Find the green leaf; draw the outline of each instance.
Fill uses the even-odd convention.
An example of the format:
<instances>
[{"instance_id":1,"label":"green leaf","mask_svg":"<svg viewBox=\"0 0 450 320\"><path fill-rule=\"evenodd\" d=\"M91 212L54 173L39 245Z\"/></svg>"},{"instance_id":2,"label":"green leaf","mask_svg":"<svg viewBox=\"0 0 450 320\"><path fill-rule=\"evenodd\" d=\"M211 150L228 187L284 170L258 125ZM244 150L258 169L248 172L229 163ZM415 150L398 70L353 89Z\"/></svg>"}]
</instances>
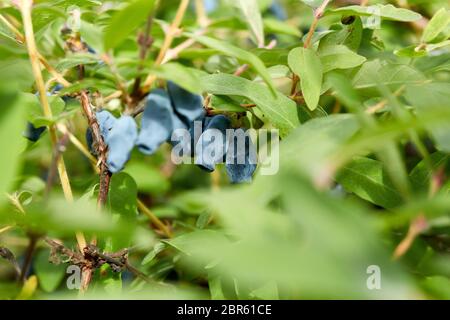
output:
<instances>
[{"instance_id":1,"label":"green leaf","mask_svg":"<svg viewBox=\"0 0 450 320\"><path fill-rule=\"evenodd\" d=\"M360 17L356 17L354 22L349 25L343 25L339 27L342 28L335 31L324 31L324 36L320 39L319 50L323 47L328 46L341 45L345 45L350 49L356 52L358 51L361 45L363 33L363 26L362 21Z\"/></svg>"},{"instance_id":2,"label":"green leaf","mask_svg":"<svg viewBox=\"0 0 450 320\"><path fill-rule=\"evenodd\" d=\"M95 55L82 53L78 53L76 54L70 55L65 58L60 60L58 64L56 65L56 69L61 72L65 70L70 69L79 65L88 65L100 63L98 59Z\"/></svg>"},{"instance_id":3,"label":"green leaf","mask_svg":"<svg viewBox=\"0 0 450 320\"><path fill-rule=\"evenodd\" d=\"M22 136L22 133L25 128L25 110L27 106L14 89L7 89L5 85L0 86L0 101L1 106L0 123L0 148L5 156L1 157L0 164L0 205L2 205L6 199L4 195L9 192L21 163L20 154L24 146L25 141Z\"/></svg>"},{"instance_id":4,"label":"green leaf","mask_svg":"<svg viewBox=\"0 0 450 320\"><path fill-rule=\"evenodd\" d=\"M285 136L293 129L299 125L299 121L297 115L296 104L291 100L279 92L276 92L276 97L263 85L238 77L232 75L220 74L215 75L210 75L202 78L203 87L206 92L218 95L225 95L245 97L257 105L264 115L274 126L280 130L280 135Z\"/></svg>"},{"instance_id":5,"label":"green leaf","mask_svg":"<svg viewBox=\"0 0 450 320\"><path fill-rule=\"evenodd\" d=\"M232 0L232 3L241 11L244 20L248 25L256 44L261 47L264 46L264 40L265 42L263 24L258 2L257 0Z\"/></svg>"},{"instance_id":6,"label":"green leaf","mask_svg":"<svg viewBox=\"0 0 450 320\"><path fill-rule=\"evenodd\" d=\"M315 9L321 6L323 2L323 0L302 0L300 1L307 5Z\"/></svg>"},{"instance_id":7,"label":"green leaf","mask_svg":"<svg viewBox=\"0 0 450 320\"><path fill-rule=\"evenodd\" d=\"M319 50L319 54L321 61L324 73L337 69L347 69L356 67L364 63L368 59L352 51L347 47L343 45L337 45L335 46L329 46L323 47Z\"/></svg>"},{"instance_id":8,"label":"green leaf","mask_svg":"<svg viewBox=\"0 0 450 320\"><path fill-rule=\"evenodd\" d=\"M363 94L367 96L376 97L380 95L378 88L381 85L387 86L392 92L394 92L404 85L416 84L420 84L420 85L426 81L426 77L421 72L410 66L402 64L393 64L378 60L366 61L353 78L352 82L355 89L361 90Z\"/></svg>"},{"instance_id":9,"label":"green leaf","mask_svg":"<svg viewBox=\"0 0 450 320\"><path fill-rule=\"evenodd\" d=\"M80 34L83 39L90 47L94 49L98 52L104 52L105 48L104 47L103 28L98 25L87 22L83 20L81 22Z\"/></svg>"},{"instance_id":10,"label":"green leaf","mask_svg":"<svg viewBox=\"0 0 450 320\"><path fill-rule=\"evenodd\" d=\"M431 181L430 181L432 177L434 172L430 170L426 163L423 159L421 162L414 167L410 174L410 179L413 186L414 191L419 194L420 192L426 193L429 189ZM441 152L437 152L431 155L431 161L435 169L438 169L444 166L450 159L450 155Z\"/></svg>"},{"instance_id":11,"label":"green leaf","mask_svg":"<svg viewBox=\"0 0 450 320\"><path fill-rule=\"evenodd\" d=\"M385 170L382 163L379 161L362 157L356 159L341 169L336 178L338 183L342 184L347 191L352 192L363 199L385 208L392 208L402 203L402 197L394 187Z\"/></svg>"},{"instance_id":12,"label":"green leaf","mask_svg":"<svg viewBox=\"0 0 450 320\"><path fill-rule=\"evenodd\" d=\"M186 34L190 37L194 39L200 43L208 47L218 50L224 54L232 56L245 63L251 66L264 80L270 88L273 95L276 95L276 90L274 86L273 82L264 64L258 57L248 51L244 50L229 43L212 38L204 36L199 36L192 34Z\"/></svg>"},{"instance_id":13,"label":"green leaf","mask_svg":"<svg viewBox=\"0 0 450 320\"><path fill-rule=\"evenodd\" d=\"M450 23L450 11L442 7L433 17L429 22L423 33L422 42L430 43L431 42L438 37L440 33L444 31Z\"/></svg>"},{"instance_id":14,"label":"green leaf","mask_svg":"<svg viewBox=\"0 0 450 320\"><path fill-rule=\"evenodd\" d=\"M139 161L135 161L131 160L127 165L124 172L130 175L135 181L137 185L138 190L142 192L146 192L155 195L163 194L170 189L170 184L166 177L156 168L148 164Z\"/></svg>"},{"instance_id":15,"label":"green leaf","mask_svg":"<svg viewBox=\"0 0 450 320\"><path fill-rule=\"evenodd\" d=\"M156 256L158 254L166 248L166 244L161 242L158 242L154 247L144 258L141 263L141 265L146 265L152 262L153 260Z\"/></svg>"},{"instance_id":16,"label":"green leaf","mask_svg":"<svg viewBox=\"0 0 450 320\"><path fill-rule=\"evenodd\" d=\"M386 20L398 21L407 22L412 22L421 19L421 15L413 11L406 9L401 8L397 8L391 4L387 5L377 4L378 5L366 6L365 7L356 5L327 10L327 13L333 14L350 15L364 16L379 17Z\"/></svg>"},{"instance_id":17,"label":"green leaf","mask_svg":"<svg viewBox=\"0 0 450 320\"><path fill-rule=\"evenodd\" d=\"M288 170L293 169L297 170L309 177L313 178L323 173L323 166L326 161L327 157L335 152L356 133L359 128L358 122L355 116L350 114L340 114L311 120L299 127L286 138L282 143L280 147L280 157L281 163L280 168Z\"/></svg>"},{"instance_id":18,"label":"green leaf","mask_svg":"<svg viewBox=\"0 0 450 320\"><path fill-rule=\"evenodd\" d=\"M406 87L405 97L411 105L417 107L419 115L419 118L432 111L437 112L447 110L450 106L449 102L450 100L450 83L438 82L440 83L429 83L421 85L411 85ZM444 117L443 122L438 125L428 126L428 130L430 130L437 144L437 148L441 151L450 152L450 121Z\"/></svg>"},{"instance_id":19,"label":"green leaf","mask_svg":"<svg viewBox=\"0 0 450 320\"><path fill-rule=\"evenodd\" d=\"M34 269L39 282L40 287L46 292L52 292L56 290L65 276L66 270L66 265L62 264L57 265L50 263L49 258L49 254L50 254L48 250L41 250L36 256L33 262Z\"/></svg>"},{"instance_id":20,"label":"green leaf","mask_svg":"<svg viewBox=\"0 0 450 320\"><path fill-rule=\"evenodd\" d=\"M296 37L301 37L302 35L301 31L297 28L293 26L286 22L277 20L272 18L265 18L263 22L266 30L272 33L280 34L284 34Z\"/></svg>"},{"instance_id":21,"label":"green leaf","mask_svg":"<svg viewBox=\"0 0 450 320\"><path fill-rule=\"evenodd\" d=\"M318 104L320 98L323 76L323 69L320 58L313 49L300 48L296 48L289 53L288 60L289 65L293 72L299 76L301 80L301 89L307 105L311 111L315 110Z\"/></svg>"},{"instance_id":22,"label":"green leaf","mask_svg":"<svg viewBox=\"0 0 450 320\"><path fill-rule=\"evenodd\" d=\"M121 216L129 218L135 218L137 214L137 187L136 183L132 177L128 174L124 172L112 175L110 184L110 188L108 196L108 203L111 209L115 212L120 214Z\"/></svg>"},{"instance_id":23,"label":"green leaf","mask_svg":"<svg viewBox=\"0 0 450 320\"><path fill-rule=\"evenodd\" d=\"M105 31L104 38L104 45L106 50L114 48L123 42L130 34L132 32L144 22L150 13L154 6L154 0L134 0L124 8L117 11L112 17Z\"/></svg>"},{"instance_id":24,"label":"green leaf","mask_svg":"<svg viewBox=\"0 0 450 320\"><path fill-rule=\"evenodd\" d=\"M202 94L202 89L200 85L200 81L198 75L199 74L197 70L192 68L189 68L177 63L166 63L152 70L152 73L159 78L169 80L174 82L183 88L193 93Z\"/></svg>"}]
</instances>

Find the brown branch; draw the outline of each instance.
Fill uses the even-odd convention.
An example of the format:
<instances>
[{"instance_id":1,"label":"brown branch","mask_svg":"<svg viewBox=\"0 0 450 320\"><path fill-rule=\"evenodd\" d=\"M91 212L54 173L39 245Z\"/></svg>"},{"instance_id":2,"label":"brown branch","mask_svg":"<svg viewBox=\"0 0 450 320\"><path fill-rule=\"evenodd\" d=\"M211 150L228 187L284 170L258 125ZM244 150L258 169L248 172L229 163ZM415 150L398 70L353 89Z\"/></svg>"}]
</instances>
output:
<instances>
[{"instance_id":1,"label":"brown branch","mask_svg":"<svg viewBox=\"0 0 450 320\"><path fill-rule=\"evenodd\" d=\"M109 189L111 174L108 169L106 159L107 150L107 146L104 141L101 132L99 124L93 111L87 94L84 90L80 95L80 98L83 111L88 121L88 125L92 133L94 145L96 152L98 156L98 162L100 169L100 188L98 198L98 205L99 207L103 206L106 202Z\"/></svg>"},{"instance_id":2,"label":"brown branch","mask_svg":"<svg viewBox=\"0 0 450 320\"><path fill-rule=\"evenodd\" d=\"M25 255L25 260L23 264L21 272L19 281L23 283L25 282L27 275L31 265L32 260L36 247L39 237L38 235L30 233L29 236L29 243L26 250Z\"/></svg>"},{"instance_id":3,"label":"brown branch","mask_svg":"<svg viewBox=\"0 0 450 320\"><path fill-rule=\"evenodd\" d=\"M141 92L140 87L142 79L140 74L143 69L145 60L146 60L148 52L152 45L154 40L151 35L152 28L155 15L156 9L153 9L149 16L148 16L144 32L140 33L138 37L138 43L140 48L139 53L138 75L134 81L133 90L131 94L132 99L134 104L136 104L136 101L139 101L141 97Z\"/></svg>"},{"instance_id":4,"label":"brown branch","mask_svg":"<svg viewBox=\"0 0 450 320\"><path fill-rule=\"evenodd\" d=\"M151 282L151 280L143 273L131 265L128 261L128 249L124 249L111 253L101 252L99 248L94 245L89 245L83 250L83 254L78 253L67 248L62 244L54 240L48 238L44 240L51 248L50 261L55 264L61 264L64 258L64 263L70 263L79 267L84 271L87 270L93 271L99 268L105 264L108 264L114 272L123 272L124 270L128 270L136 276L147 282ZM91 279L92 273L90 271L90 277L82 279L81 287L83 288L83 283Z\"/></svg>"},{"instance_id":5,"label":"brown branch","mask_svg":"<svg viewBox=\"0 0 450 320\"><path fill-rule=\"evenodd\" d=\"M21 271L18 263L15 257L15 256L8 248L4 247L0 247L0 257L8 261L14 268L16 274L16 278L19 280L21 275Z\"/></svg>"},{"instance_id":6,"label":"brown branch","mask_svg":"<svg viewBox=\"0 0 450 320\"><path fill-rule=\"evenodd\" d=\"M91 107L88 95L85 91L81 91L80 98L83 111L88 121L88 125L92 133L93 141L97 156L98 156L99 176L100 186L97 201L98 208L103 207L107 200L112 173L108 169L106 159L107 147L102 137L100 127L95 115ZM94 268L87 265L82 268L82 279L80 291L81 293L85 292L88 288L93 276ZM94 238L91 243L96 244L96 239ZM86 248L82 251L85 252Z\"/></svg>"}]
</instances>

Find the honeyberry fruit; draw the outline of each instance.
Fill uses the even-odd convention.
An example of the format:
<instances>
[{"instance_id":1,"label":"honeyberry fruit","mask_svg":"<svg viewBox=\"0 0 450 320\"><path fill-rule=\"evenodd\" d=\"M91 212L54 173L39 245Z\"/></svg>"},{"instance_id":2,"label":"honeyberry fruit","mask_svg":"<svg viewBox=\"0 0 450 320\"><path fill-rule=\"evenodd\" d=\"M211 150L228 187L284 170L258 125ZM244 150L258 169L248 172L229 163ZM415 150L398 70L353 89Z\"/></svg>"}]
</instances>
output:
<instances>
[{"instance_id":1,"label":"honeyberry fruit","mask_svg":"<svg viewBox=\"0 0 450 320\"><path fill-rule=\"evenodd\" d=\"M107 136L105 141L108 146L109 152L108 151L107 164L110 172L115 173L123 169L126 163L129 160L131 152L135 145L138 136L136 124L133 117L129 116L123 116L116 120L111 130Z\"/></svg>"},{"instance_id":2,"label":"honeyberry fruit","mask_svg":"<svg viewBox=\"0 0 450 320\"><path fill-rule=\"evenodd\" d=\"M105 142L107 139L109 134L117 121L117 117L116 119L109 111L105 110L101 110L101 111L96 112L96 117L100 128L100 132Z\"/></svg>"},{"instance_id":3,"label":"honeyberry fruit","mask_svg":"<svg viewBox=\"0 0 450 320\"><path fill-rule=\"evenodd\" d=\"M245 135L244 150L238 143L238 139L236 135L233 140L234 149L233 149L232 154L227 155L226 171L231 183L233 184L248 183L252 181L253 174L256 170L257 166L256 155L256 148L251 139L249 135ZM241 134L245 134L243 130L239 129L242 130Z\"/></svg>"},{"instance_id":4,"label":"honeyberry fruit","mask_svg":"<svg viewBox=\"0 0 450 320\"><path fill-rule=\"evenodd\" d=\"M226 130L230 128L231 124L230 120L223 115L218 115L205 120L206 127L195 146L196 158L194 163L204 170L212 173L215 169L216 164L222 162L227 150Z\"/></svg>"},{"instance_id":5,"label":"honeyberry fruit","mask_svg":"<svg viewBox=\"0 0 450 320\"><path fill-rule=\"evenodd\" d=\"M194 94L182 88L176 84L169 81L167 85L168 92L172 103L173 108L175 112L179 117L187 126L194 121L204 118L205 114L205 111L203 107L203 97L199 95Z\"/></svg>"},{"instance_id":6,"label":"honeyberry fruit","mask_svg":"<svg viewBox=\"0 0 450 320\"><path fill-rule=\"evenodd\" d=\"M41 135L45 132L46 128L45 126L40 127L36 128L31 122L27 122L27 126L25 132L23 132L23 136L27 139L32 142L36 142L40 139Z\"/></svg>"},{"instance_id":7,"label":"honeyberry fruit","mask_svg":"<svg viewBox=\"0 0 450 320\"><path fill-rule=\"evenodd\" d=\"M173 112L170 99L166 91L159 89L155 89L148 95L145 109L142 117L141 128L138 139L137 144L138 147L141 152L148 155L154 154L161 145L168 140L169 140L173 129Z\"/></svg>"},{"instance_id":8,"label":"honeyberry fruit","mask_svg":"<svg viewBox=\"0 0 450 320\"><path fill-rule=\"evenodd\" d=\"M269 10L277 19L283 21L288 19L286 11L280 3L276 0L274 0L272 4L269 8Z\"/></svg>"}]
</instances>

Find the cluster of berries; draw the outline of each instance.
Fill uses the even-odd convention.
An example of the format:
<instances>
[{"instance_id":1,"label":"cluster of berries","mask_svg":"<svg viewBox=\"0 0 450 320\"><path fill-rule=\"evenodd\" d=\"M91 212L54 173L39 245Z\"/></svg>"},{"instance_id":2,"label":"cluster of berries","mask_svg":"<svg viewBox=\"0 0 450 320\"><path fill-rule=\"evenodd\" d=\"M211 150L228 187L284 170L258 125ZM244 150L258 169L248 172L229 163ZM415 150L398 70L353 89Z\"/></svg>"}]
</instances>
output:
<instances>
[{"instance_id":1,"label":"cluster of berries","mask_svg":"<svg viewBox=\"0 0 450 320\"><path fill-rule=\"evenodd\" d=\"M135 146L145 155L153 155L163 143L167 142L176 147L179 143L184 151L183 156L189 156L195 159L195 164L209 172L213 172L217 164L225 162L227 173L232 183L250 182L256 169L256 149L250 138L246 136L244 148L237 148L237 137L231 142L234 148L229 148L230 144L227 138L227 130L232 130L230 119L223 115L207 116L203 104L202 96L190 93L172 82L168 82L167 90L155 89L146 97L146 103L142 117L139 131L134 118L128 115L123 115L119 118L114 117L109 111L103 110L96 113L102 136L108 148L107 164L110 171L114 173L122 170L129 159L132 151ZM92 132L88 129L86 136L88 145L92 146ZM195 123L201 123L201 134L196 136L195 132ZM185 139L185 132L189 132L189 139ZM218 130L222 139L216 139Z\"/></svg>"}]
</instances>

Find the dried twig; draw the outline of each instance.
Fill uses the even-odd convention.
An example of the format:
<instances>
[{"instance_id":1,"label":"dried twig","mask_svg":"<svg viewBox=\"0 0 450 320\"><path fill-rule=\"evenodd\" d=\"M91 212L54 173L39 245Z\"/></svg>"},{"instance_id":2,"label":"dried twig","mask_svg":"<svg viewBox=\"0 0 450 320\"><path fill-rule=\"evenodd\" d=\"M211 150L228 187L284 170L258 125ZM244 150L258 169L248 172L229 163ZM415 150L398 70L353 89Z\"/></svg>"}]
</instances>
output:
<instances>
[{"instance_id":1,"label":"dried twig","mask_svg":"<svg viewBox=\"0 0 450 320\"><path fill-rule=\"evenodd\" d=\"M80 98L83 111L88 121L89 127L92 133L94 144L98 158L98 160L100 171L100 187L98 199L98 205L99 207L103 206L106 202L109 189L111 174L108 169L107 162L106 163L107 155L107 146L104 141L101 132L99 124L93 111L87 94L84 90L80 95Z\"/></svg>"},{"instance_id":2,"label":"dried twig","mask_svg":"<svg viewBox=\"0 0 450 320\"><path fill-rule=\"evenodd\" d=\"M99 248L94 245L89 245L83 250L83 254L75 252L54 240L48 238L44 240L51 248L50 261L55 264L68 263L78 266L83 270L95 270L106 264L108 264L114 272L123 272L124 270L128 270L136 276L147 282L151 282L151 280L143 273L131 265L128 261L128 249L123 249L117 252L111 253L102 252Z\"/></svg>"},{"instance_id":3,"label":"dried twig","mask_svg":"<svg viewBox=\"0 0 450 320\"><path fill-rule=\"evenodd\" d=\"M21 0L19 2L25 33L25 38L33 73L39 93L39 97L43 108L44 116L47 118L52 118L52 113L47 96L43 77L41 71L39 57L40 55L37 49L34 34L31 15L32 7L32 0ZM66 200L73 203L73 195L63 157L61 155L57 167L62 187ZM49 127L49 132L53 147L56 147L58 140L56 130L56 126L52 124ZM79 248L81 251L86 245L86 241L84 235L78 232L76 235Z\"/></svg>"},{"instance_id":4,"label":"dried twig","mask_svg":"<svg viewBox=\"0 0 450 320\"><path fill-rule=\"evenodd\" d=\"M21 275L21 271L18 263L15 257L15 256L8 248L4 247L0 247L0 257L8 261L13 266L16 273L16 276L19 281Z\"/></svg>"}]
</instances>

